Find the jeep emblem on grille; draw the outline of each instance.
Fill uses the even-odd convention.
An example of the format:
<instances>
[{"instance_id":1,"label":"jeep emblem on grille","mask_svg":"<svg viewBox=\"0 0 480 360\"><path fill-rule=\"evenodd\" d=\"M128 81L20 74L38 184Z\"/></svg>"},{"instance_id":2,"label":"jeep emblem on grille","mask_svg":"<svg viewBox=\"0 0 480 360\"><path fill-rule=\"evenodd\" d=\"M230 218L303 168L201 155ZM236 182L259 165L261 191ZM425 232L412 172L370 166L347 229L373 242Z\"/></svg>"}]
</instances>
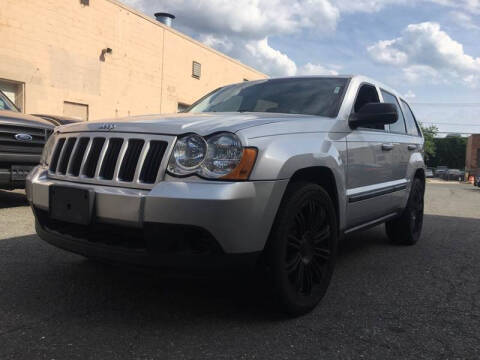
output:
<instances>
[{"instance_id":1,"label":"jeep emblem on grille","mask_svg":"<svg viewBox=\"0 0 480 360\"><path fill-rule=\"evenodd\" d=\"M16 140L21 141L32 141L33 139L33 137L31 135L23 133L19 133L14 136Z\"/></svg>"},{"instance_id":2,"label":"jeep emblem on grille","mask_svg":"<svg viewBox=\"0 0 480 360\"><path fill-rule=\"evenodd\" d=\"M102 124L97 128L100 130L104 130L108 131L112 130L117 126L114 124L108 123L104 123Z\"/></svg>"}]
</instances>

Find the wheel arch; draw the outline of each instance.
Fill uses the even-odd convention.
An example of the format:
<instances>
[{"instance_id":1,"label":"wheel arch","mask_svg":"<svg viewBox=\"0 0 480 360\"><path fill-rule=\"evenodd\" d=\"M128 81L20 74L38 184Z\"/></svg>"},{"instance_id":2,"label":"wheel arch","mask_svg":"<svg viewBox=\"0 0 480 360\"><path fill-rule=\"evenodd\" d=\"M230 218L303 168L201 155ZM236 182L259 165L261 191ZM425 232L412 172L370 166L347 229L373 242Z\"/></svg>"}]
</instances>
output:
<instances>
[{"instance_id":1,"label":"wheel arch","mask_svg":"<svg viewBox=\"0 0 480 360\"><path fill-rule=\"evenodd\" d=\"M303 181L318 184L316 185L322 186L325 190L331 196L334 206L338 222L340 222L340 211L339 198L338 193L337 184L334 173L330 168L323 166L313 166L310 167L299 169L293 174L289 181L288 185L289 185L295 182Z\"/></svg>"},{"instance_id":2,"label":"wheel arch","mask_svg":"<svg viewBox=\"0 0 480 360\"><path fill-rule=\"evenodd\" d=\"M287 195L289 186L297 182L313 183L323 187L330 196L331 196L337 218L337 228L338 234L340 237L345 225L346 207L341 205L345 203L345 196L342 197L341 189L337 188L341 185L341 180L336 177L334 170L326 166L311 166L309 167L299 168L293 173L288 182L281 197L277 211L277 213L282 203ZM276 219L276 215L270 229L270 234L267 239L264 249L268 249L271 241L271 232L275 224Z\"/></svg>"},{"instance_id":3,"label":"wheel arch","mask_svg":"<svg viewBox=\"0 0 480 360\"><path fill-rule=\"evenodd\" d=\"M415 171L414 178L417 178L420 179L424 184L426 181L425 168L420 168Z\"/></svg>"}]
</instances>

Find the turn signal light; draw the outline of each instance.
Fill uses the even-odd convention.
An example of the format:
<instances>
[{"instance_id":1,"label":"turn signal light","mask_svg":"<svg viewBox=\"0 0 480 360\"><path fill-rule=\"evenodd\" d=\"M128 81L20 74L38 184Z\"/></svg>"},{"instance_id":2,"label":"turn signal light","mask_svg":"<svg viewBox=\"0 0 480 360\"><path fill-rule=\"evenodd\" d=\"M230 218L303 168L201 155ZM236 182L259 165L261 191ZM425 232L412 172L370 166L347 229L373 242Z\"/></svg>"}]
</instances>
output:
<instances>
[{"instance_id":1,"label":"turn signal light","mask_svg":"<svg viewBox=\"0 0 480 360\"><path fill-rule=\"evenodd\" d=\"M258 152L256 148L244 148L242 158L240 162L234 170L225 176L221 177L221 179L228 180L248 180L255 163Z\"/></svg>"}]
</instances>

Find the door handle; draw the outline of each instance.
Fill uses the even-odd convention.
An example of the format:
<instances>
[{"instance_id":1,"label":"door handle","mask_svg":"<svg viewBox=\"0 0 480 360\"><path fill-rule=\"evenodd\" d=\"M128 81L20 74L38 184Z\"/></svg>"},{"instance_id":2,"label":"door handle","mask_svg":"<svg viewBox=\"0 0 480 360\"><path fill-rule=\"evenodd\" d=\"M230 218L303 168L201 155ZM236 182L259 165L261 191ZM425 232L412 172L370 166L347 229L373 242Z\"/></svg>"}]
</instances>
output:
<instances>
[{"instance_id":1,"label":"door handle","mask_svg":"<svg viewBox=\"0 0 480 360\"><path fill-rule=\"evenodd\" d=\"M409 144L408 146L408 150L415 150L417 149L417 145L413 144Z\"/></svg>"},{"instance_id":2,"label":"door handle","mask_svg":"<svg viewBox=\"0 0 480 360\"><path fill-rule=\"evenodd\" d=\"M394 145L391 143L386 143L382 144L382 150L387 151L389 151L393 149Z\"/></svg>"}]
</instances>

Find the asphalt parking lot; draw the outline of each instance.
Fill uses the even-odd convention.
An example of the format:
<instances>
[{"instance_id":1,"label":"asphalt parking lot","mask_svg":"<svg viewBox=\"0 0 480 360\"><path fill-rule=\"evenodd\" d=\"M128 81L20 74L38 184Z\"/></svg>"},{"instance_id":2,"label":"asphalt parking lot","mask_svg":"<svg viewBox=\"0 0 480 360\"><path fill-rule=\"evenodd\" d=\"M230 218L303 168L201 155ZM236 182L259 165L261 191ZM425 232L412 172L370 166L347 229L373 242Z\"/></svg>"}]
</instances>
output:
<instances>
[{"instance_id":1,"label":"asphalt parking lot","mask_svg":"<svg viewBox=\"0 0 480 360\"><path fill-rule=\"evenodd\" d=\"M332 284L324 301L313 313L296 319L286 319L271 309L267 301L255 299L250 295L259 289L252 287L248 278L221 279L166 279L153 272L136 271L92 263L80 257L54 248L40 241L34 233L33 219L22 192L0 192L0 359L263 359L400 358L404 359L463 358L480 359L480 188L457 183L441 184L434 183L427 186L426 213L422 240L414 247L394 246L388 243L382 226L348 237L342 246Z\"/></svg>"}]
</instances>

